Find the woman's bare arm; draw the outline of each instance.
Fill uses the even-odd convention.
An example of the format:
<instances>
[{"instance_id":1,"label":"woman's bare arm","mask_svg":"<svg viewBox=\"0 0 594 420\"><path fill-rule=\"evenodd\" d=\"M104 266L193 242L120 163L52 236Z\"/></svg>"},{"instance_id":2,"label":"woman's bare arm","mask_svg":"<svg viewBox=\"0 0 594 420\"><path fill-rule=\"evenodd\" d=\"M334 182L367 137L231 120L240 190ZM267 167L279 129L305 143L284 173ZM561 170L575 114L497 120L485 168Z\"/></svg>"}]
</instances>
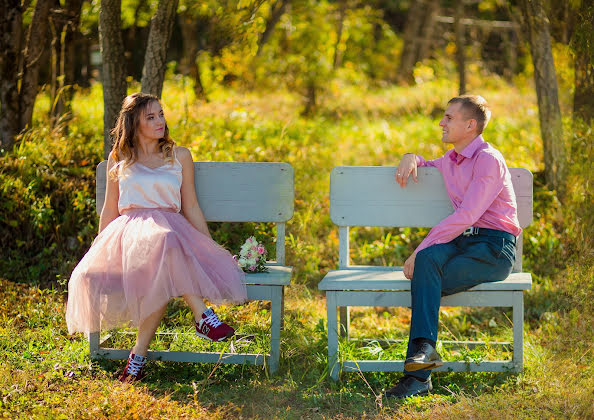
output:
<instances>
[{"instance_id":1,"label":"woman's bare arm","mask_svg":"<svg viewBox=\"0 0 594 420\"><path fill-rule=\"evenodd\" d=\"M181 147L176 148L177 157L182 165L181 205L183 214L190 223L199 231L209 237L211 238L206 221L197 199L194 183L194 165L191 153L187 148Z\"/></svg>"},{"instance_id":2,"label":"woman's bare arm","mask_svg":"<svg viewBox=\"0 0 594 420\"><path fill-rule=\"evenodd\" d=\"M110 153L107 166L107 176L105 200L103 206L100 217L99 228L99 232L102 232L105 228L110 223L119 216L118 204L119 198L119 187L117 178L115 179L109 175L110 170L115 164L115 163Z\"/></svg>"}]
</instances>

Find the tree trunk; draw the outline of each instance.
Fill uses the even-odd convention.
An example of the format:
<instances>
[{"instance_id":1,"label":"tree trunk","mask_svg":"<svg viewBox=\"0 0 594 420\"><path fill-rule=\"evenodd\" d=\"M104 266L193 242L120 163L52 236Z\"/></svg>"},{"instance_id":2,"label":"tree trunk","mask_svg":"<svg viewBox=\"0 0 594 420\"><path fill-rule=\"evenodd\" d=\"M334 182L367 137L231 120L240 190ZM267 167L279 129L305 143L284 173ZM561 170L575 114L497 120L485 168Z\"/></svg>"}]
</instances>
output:
<instances>
[{"instance_id":1,"label":"tree trunk","mask_svg":"<svg viewBox=\"0 0 594 420\"><path fill-rule=\"evenodd\" d=\"M579 117L589 124L594 118L594 62L592 62L585 51L577 51L574 64L575 74L575 85L573 111L575 117Z\"/></svg>"},{"instance_id":2,"label":"tree trunk","mask_svg":"<svg viewBox=\"0 0 594 420\"><path fill-rule=\"evenodd\" d=\"M186 12L179 15L178 20L181 30L183 42L183 56L181 62L181 68L184 75L189 75L194 81L194 90L196 98L207 100L207 99L200 77L200 71L197 61L198 53L200 49L198 39L197 23L193 16Z\"/></svg>"},{"instance_id":3,"label":"tree trunk","mask_svg":"<svg viewBox=\"0 0 594 420\"><path fill-rule=\"evenodd\" d=\"M421 61L428 57L431 50L431 46L434 45L433 35L436 24L435 19L438 14L440 9L439 0L430 0L428 4L429 9L425 16L424 22L421 27L422 31L421 36L421 40L418 48L417 61Z\"/></svg>"},{"instance_id":4,"label":"tree trunk","mask_svg":"<svg viewBox=\"0 0 594 420\"><path fill-rule=\"evenodd\" d=\"M52 2L51 0L37 0L28 33L24 55L23 71L19 96L20 100L20 130L31 125L34 105L38 89L39 69L39 60L43 52L48 29L49 13Z\"/></svg>"},{"instance_id":5,"label":"tree trunk","mask_svg":"<svg viewBox=\"0 0 594 420\"><path fill-rule=\"evenodd\" d=\"M458 69L459 79L459 95L464 94L466 90L465 65L465 54L464 50L465 46L465 31L461 21L464 17L464 3L461 1L456 2L454 22L456 45L456 61Z\"/></svg>"},{"instance_id":6,"label":"tree trunk","mask_svg":"<svg viewBox=\"0 0 594 420\"><path fill-rule=\"evenodd\" d=\"M505 55L505 64L503 74L506 80L511 83L515 74L517 66L517 53L518 49L517 40L516 34L514 30L503 30L502 35L504 41Z\"/></svg>"},{"instance_id":7,"label":"tree trunk","mask_svg":"<svg viewBox=\"0 0 594 420\"><path fill-rule=\"evenodd\" d=\"M121 0L102 0L99 17L99 30L101 47L102 63L102 71L104 102L104 157L107 158L111 149L111 139L110 132L115 124L122 102L125 97L127 92L125 68L125 62L123 59L124 50L121 31Z\"/></svg>"},{"instance_id":8,"label":"tree trunk","mask_svg":"<svg viewBox=\"0 0 594 420\"><path fill-rule=\"evenodd\" d=\"M273 32L275 27L284 13L285 13L287 7L291 0L277 0L272 9L271 14L266 23L266 26L264 31L261 35L258 40L258 46L256 56L259 56L261 52L263 47L268 41Z\"/></svg>"},{"instance_id":9,"label":"tree trunk","mask_svg":"<svg viewBox=\"0 0 594 420\"><path fill-rule=\"evenodd\" d=\"M594 48L592 41L592 34L594 30L594 4L587 5L583 0L578 15L577 27L572 38L572 45L575 55L574 67L575 71L575 85L573 109L573 116L583 119L586 123L591 123L594 119Z\"/></svg>"},{"instance_id":10,"label":"tree trunk","mask_svg":"<svg viewBox=\"0 0 594 420\"><path fill-rule=\"evenodd\" d=\"M136 39L139 35L139 21L141 12L146 9L151 10L147 8L147 0L138 0L137 4L134 11L134 22L131 26L126 32L125 40L124 44L125 54L127 64L126 66L129 75L135 74L135 67L133 64L134 60L137 59L136 54L132 50L136 44Z\"/></svg>"},{"instance_id":11,"label":"tree trunk","mask_svg":"<svg viewBox=\"0 0 594 420\"><path fill-rule=\"evenodd\" d=\"M521 0L521 5L529 40L534 70L535 87L538 101L540 125L543 142L545 170L545 177L548 185L557 191L558 195L562 199L564 195L564 186L566 167L566 153L563 136L561 116L558 98L558 88L552 52L549 22L541 0Z\"/></svg>"},{"instance_id":12,"label":"tree trunk","mask_svg":"<svg viewBox=\"0 0 594 420\"><path fill-rule=\"evenodd\" d=\"M418 53L418 37L423 21L423 17L426 12L426 8L427 4L426 0L413 1L408 12L407 19L403 36L403 44L398 73L398 77L401 82L410 83L414 82L413 75L413 71Z\"/></svg>"},{"instance_id":13,"label":"tree trunk","mask_svg":"<svg viewBox=\"0 0 594 420\"><path fill-rule=\"evenodd\" d=\"M314 112L317 106L316 93L316 89L317 91L315 80L311 79L307 82L306 90L307 88L305 108L302 114L306 116L311 116Z\"/></svg>"},{"instance_id":14,"label":"tree trunk","mask_svg":"<svg viewBox=\"0 0 594 420\"><path fill-rule=\"evenodd\" d=\"M155 95L159 97L161 96L166 66L166 61L167 51L173 28L178 4L178 0L160 0L158 6L157 12L151 21L151 25L149 35L145 56L141 82L141 91Z\"/></svg>"},{"instance_id":15,"label":"tree trunk","mask_svg":"<svg viewBox=\"0 0 594 420\"><path fill-rule=\"evenodd\" d=\"M17 75L19 51L16 49L15 40L19 38L18 30L21 31L22 13L19 0L0 0L0 34L0 105L1 109L0 116L0 154L2 150L9 151L13 146L15 137L20 130L19 123L19 115L18 75Z\"/></svg>"},{"instance_id":16,"label":"tree trunk","mask_svg":"<svg viewBox=\"0 0 594 420\"><path fill-rule=\"evenodd\" d=\"M61 95L64 87L64 65L65 53L63 49L63 34L67 21L65 16L58 3L50 15L49 20L49 25L52 36L50 65L51 69L50 94L50 123L53 128L57 121L64 111L64 106L63 99Z\"/></svg>"},{"instance_id":17,"label":"tree trunk","mask_svg":"<svg viewBox=\"0 0 594 420\"><path fill-rule=\"evenodd\" d=\"M68 23L66 27L66 32L64 38L64 58L63 62L64 74L64 85L62 95L64 106L64 113L71 113L71 103L74 93L74 86L76 82L76 69L75 65L77 52L76 46L80 38L80 19L83 0L68 0L66 3L66 10L68 18Z\"/></svg>"}]
</instances>

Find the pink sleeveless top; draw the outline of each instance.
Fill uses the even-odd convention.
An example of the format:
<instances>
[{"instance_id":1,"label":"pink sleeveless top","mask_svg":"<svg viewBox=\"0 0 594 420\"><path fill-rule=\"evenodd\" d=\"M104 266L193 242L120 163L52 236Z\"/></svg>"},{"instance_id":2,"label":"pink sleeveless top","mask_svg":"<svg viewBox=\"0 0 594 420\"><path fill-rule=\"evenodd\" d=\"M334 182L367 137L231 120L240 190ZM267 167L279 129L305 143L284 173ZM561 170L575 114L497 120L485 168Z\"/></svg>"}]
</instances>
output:
<instances>
[{"instance_id":1,"label":"pink sleeveless top","mask_svg":"<svg viewBox=\"0 0 594 420\"><path fill-rule=\"evenodd\" d=\"M181 205L182 165L175 156L173 163L168 163L156 168L151 168L137 162L123 169L121 167L118 172L119 194L118 209L121 215L124 211L131 209L165 209L176 212L180 211Z\"/></svg>"}]
</instances>

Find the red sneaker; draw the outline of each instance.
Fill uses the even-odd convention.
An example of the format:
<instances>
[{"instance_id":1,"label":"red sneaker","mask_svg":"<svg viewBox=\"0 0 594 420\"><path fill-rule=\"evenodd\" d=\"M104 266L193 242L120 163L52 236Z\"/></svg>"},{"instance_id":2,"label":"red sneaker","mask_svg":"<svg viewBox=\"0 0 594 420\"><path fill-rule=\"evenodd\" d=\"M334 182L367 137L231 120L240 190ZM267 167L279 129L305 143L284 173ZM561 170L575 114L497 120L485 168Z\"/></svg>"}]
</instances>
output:
<instances>
[{"instance_id":1,"label":"red sneaker","mask_svg":"<svg viewBox=\"0 0 594 420\"><path fill-rule=\"evenodd\" d=\"M219 320L219 319L215 312L209 307L202 315L202 319L195 323L196 330L196 334L201 337L211 341L222 341L234 335L235 331L233 328Z\"/></svg>"},{"instance_id":2,"label":"red sneaker","mask_svg":"<svg viewBox=\"0 0 594 420\"><path fill-rule=\"evenodd\" d=\"M119 381L125 383L130 383L141 380L145 376L144 371L144 367L147 361L147 358L140 355L137 355L130 353L127 364L123 371L118 378Z\"/></svg>"}]
</instances>

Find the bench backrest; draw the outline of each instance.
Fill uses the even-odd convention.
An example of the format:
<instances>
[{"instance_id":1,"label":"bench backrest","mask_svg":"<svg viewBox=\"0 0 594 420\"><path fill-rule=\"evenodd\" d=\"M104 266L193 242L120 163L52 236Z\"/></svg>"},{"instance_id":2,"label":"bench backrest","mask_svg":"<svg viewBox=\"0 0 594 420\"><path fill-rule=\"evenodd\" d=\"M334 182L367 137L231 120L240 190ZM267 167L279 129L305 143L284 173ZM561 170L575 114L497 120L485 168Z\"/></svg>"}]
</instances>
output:
<instances>
[{"instance_id":1,"label":"bench backrest","mask_svg":"<svg viewBox=\"0 0 594 420\"><path fill-rule=\"evenodd\" d=\"M207 221L218 222L275 222L277 227L276 247L277 263L283 265L285 253L285 222L291 219L294 211L294 172L292 166L287 163L265 162L195 162L195 186L200 206ZM97 167L96 200L99 215L105 199L106 171L107 162L103 161Z\"/></svg>"},{"instance_id":2,"label":"bench backrest","mask_svg":"<svg viewBox=\"0 0 594 420\"><path fill-rule=\"evenodd\" d=\"M330 215L333 222L340 227L340 244L339 267L348 267L349 256L348 226L419 227L433 227L454 211L446 191L441 173L435 168L418 168L418 184L410 179L406 188L402 188L394 181L395 167L343 166L334 168L331 173L330 190ZM518 206L518 214L521 227L527 227L532 221L533 184L531 172L521 168L510 169ZM516 260L514 271L521 271L522 263L522 240L521 236L518 240Z\"/></svg>"}]
</instances>

